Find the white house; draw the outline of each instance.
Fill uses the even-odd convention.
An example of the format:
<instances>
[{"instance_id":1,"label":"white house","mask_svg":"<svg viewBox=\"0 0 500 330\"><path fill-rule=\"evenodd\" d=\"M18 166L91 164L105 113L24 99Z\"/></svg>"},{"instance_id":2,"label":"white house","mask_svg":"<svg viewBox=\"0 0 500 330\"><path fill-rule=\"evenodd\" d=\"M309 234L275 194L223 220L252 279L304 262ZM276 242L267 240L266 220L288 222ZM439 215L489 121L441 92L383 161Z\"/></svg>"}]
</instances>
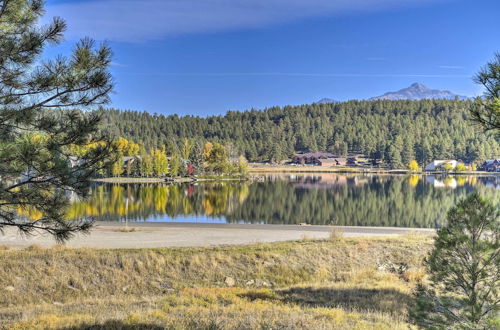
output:
<instances>
[{"instance_id":1,"label":"white house","mask_svg":"<svg viewBox=\"0 0 500 330\"><path fill-rule=\"evenodd\" d=\"M443 169L443 166L447 164L450 164L453 170L454 169L455 169L458 163L456 160L434 160L434 161L430 163L426 166L424 170L427 171L435 171Z\"/></svg>"}]
</instances>

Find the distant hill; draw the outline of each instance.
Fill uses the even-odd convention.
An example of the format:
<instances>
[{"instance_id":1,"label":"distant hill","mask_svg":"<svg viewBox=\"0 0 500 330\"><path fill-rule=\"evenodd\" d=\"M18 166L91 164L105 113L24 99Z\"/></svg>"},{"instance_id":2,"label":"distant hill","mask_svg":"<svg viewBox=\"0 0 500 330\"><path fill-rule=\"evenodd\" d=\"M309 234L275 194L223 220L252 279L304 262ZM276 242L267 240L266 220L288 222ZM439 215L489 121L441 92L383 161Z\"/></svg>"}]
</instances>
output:
<instances>
[{"instance_id":1,"label":"distant hill","mask_svg":"<svg viewBox=\"0 0 500 330\"><path fill-rule=\"evenodd\" d=\"M382 95L370 98L369 100L407 100L438 99L454 99L458 97L458 99L463 100L468 99L468 97L455 94L447 90L443 90L431 89L419 83L413 83L412 85L406 88L393 92L388 92Z\"/></svg>"}]
</instances>

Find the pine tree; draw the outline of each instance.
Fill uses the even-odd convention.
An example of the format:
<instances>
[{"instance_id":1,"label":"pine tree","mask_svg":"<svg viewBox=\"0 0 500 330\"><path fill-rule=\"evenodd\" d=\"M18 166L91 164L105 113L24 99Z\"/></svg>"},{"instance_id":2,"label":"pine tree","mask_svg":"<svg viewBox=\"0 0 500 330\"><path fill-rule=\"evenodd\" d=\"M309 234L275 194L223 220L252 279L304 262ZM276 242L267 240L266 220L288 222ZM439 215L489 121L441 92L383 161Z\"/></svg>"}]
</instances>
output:
<instances>
[{"instance_id":1,"label":"pine tree","mask_svg":"<svg viewBox=\"0 0 500 330\"><path fill-rule=\"evenodd\" d=\"M167 153L170 157L179 145L181 155L185 139L192 141L204 141L209 140L226 146L233 145L228 156L233 160L243 153L251 161L266 160L290 156L296 152L317 151L329 151L340 156L346 155L348 151L360 152L376 160L389 158L387 153L390 146L394 145L398 136L402 137L400 152L402 166L406 167L409 160L415 159L421 164L426 164L433 159L452 158L469 162L478 161L474 152L477 144L484 144L485 157L493 157L500 149L499 143L492 137L486 138L468 122L469 111L475 104L469 100L458 101L452 100L432 100L410 101L405 100L391 102L369 101L353 101L338 103L333 107L319 107L315 105L290 106L282 108L274 107L260 111L242 112L230 112L225 116L214 116L206 118L199 118L172 116L164 117L129 111L125 113L115 110L100 110L99 114L106 117L111 125L110 130L115 131L129 141L141 142L149 147L156 145L167 145ZM271 150L275 144L279 144L280 153Z\"/></svg>"},{"instance_id":2,"label":"pine tree","mask_svg":"<svg viewBox=\"0 0 500 330\"><path fill-rule=\"evenodd\" d=\"M106 46L96 47L91 39L79 41L70 57L58 57L40 64L40 56L46 45L60 43L66 26L62 19L56 18L48 25L41 27L39 21L43 14L43 0L5 0L0 2L0 202L0 230L6 226L17 227L26 234L36 230L48 232L59 240L66 240L75 232L88 230L91 226L90 221L66 221L65 210L69 202L65 194L69 190L84 196L89 184L89 178L106 165L110 147L108 143L97 143L107 140L97 132L101 117L95 113L84 113L78 110L108 102L108 95L112 88L112 80L108 70L111 59L111 50ZM36 209L41 215L37 221L19 218L16 209ZM82 147L83 153L73 158L70 151L77 147ZM96 145L92 148L83 148L92 144Z\"/></svg>"},{"instance_id":3,"label":"pine tree","mask_svg":"<svg viewBox=\"0 0 500 330\"><path fill-rule=\"evenodd\" d=\"M491 62L487 63L485 67L480 70L474 78L475 82L482 85L485 89L485 95L486 99L476 99L475 105L471 110L472 119L482 126L487 131L493 131L500 134L500 52L495 54L494 58Z\"/></svg>"},{"instance_id":4,"label":"pine tree","mask_svg":"<svg viewBox=\"0 0 500 330\"><path fill-rule=\"evenodd\" d=\"M203 174L204 170L203 146L203 144L199 141L197 141L194 146L189 157L189 161L192 166L193 166L194 170L195 175Z\"/></svg>"},{"instance_id":5,"label":"pine tree","mask_svg":"<svg viewBox=\"0 0 500 330\"><path fill-rule=\"evenodd\" d=\"M390 146L388 152L388 161L391 167L394 168L402 168L403 166L403 162L401 156L401 150L403 149L402 140L400 135L398 135Z\"/></svg>"},{"instance_id":6,"label":"pine tree","mask_svg":"<svg viewBox=\"0 0 500 330\"><path fill-rule=\"evenodd\" d=\"M495 320L498 316L498 310L500 302L500 213L497 207L487 200L475 193L462 200L448 212L447 224L438 230L433 249L425 262L429 272L432 288L427 288L421 285L416 292L417 298L417 306L411 308L410 313L416 323L427 328L493 329Z\"/></svg>"}]
</instances>

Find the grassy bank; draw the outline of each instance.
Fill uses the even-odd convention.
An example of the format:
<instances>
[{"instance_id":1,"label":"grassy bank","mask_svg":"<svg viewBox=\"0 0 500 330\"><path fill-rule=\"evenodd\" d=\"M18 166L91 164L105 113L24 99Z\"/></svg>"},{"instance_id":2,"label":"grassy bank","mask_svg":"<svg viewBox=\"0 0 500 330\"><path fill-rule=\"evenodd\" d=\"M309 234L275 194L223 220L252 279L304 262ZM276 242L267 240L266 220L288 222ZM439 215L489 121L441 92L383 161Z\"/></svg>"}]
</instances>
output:
<instances>
[{"instance_id":1,"label":"grassy bank","mask_svg":"<svg viewBox=\"0 0 500 330\"><path fill-rule=\"evenodd\" d=\"M92 180L92 181L105 183L163 183L165 182L165 178L156 178L136 177L108 177L104 178L97 178Z\"/></svg>"},{"instance_id":2,"label":"grassy bank","mask_svg":"<svg viewBox=\"0 0 500 330\"><path fill-rule=\"evenodd\" d=\"M166 178L154 177L117 177L97 178L92 180L96 182L109 183L117 183L121 184L132 183L184 183L193 182L216 181L245 181L248 179L246 177L238 176L218 176L215 175L211 176L187 177Z\"/></svg>"},{"instance_id":3,"label":"grassy bank","mask_svg":"<svg viewBox=\"0 0 500 330\"><path fill-rule=\"evenodd\" d=\"M412 171L408 169L368 168L370 167L343 166L316 166L308 165L304 166L284 165L260 165L253 164L248 168L249 172L254 174L259 173L360 173L383 174L399 174L428 175L439 174L462 175L498 175L498 172L472 171L451 172L437 171Z\"/></svg>"},{"instance_id":4,"label":"grassy bank","mask_svg":"<svg viewBox=\"0 0 500 330\"><path fill-rule=\"evenodd\" d=\"M272 328L303 329L406 329L406 308L411 301L410 294L415 282L424 275L420 262L431 244L429 236L406 236L395 238L346 239L338 238L322 241L302 241L230 247L203 248L112 250L55 248L45 249L34 247L22 250L0 250L0 324L5 327L22 329L41 328L55 328L76 329L98 326L111 329L126 328L234 329Z\"/></svg>"},{"instance_id":5,"label":"grassy bank","mask_svg":"<svg viewBox=\"0 0 500 330\"><path fill-rule=\"evenodd\" d=\"M341 166L307 166L279 165L258 165L252 164L248 169L250 173L278 173L282 172L289 173L298 173L302 172L307 173L372 173L389 173L396 174L401 173L405 174L411 172L408 170L394 170L373 168Z\"/></svg>"}]
</instances>

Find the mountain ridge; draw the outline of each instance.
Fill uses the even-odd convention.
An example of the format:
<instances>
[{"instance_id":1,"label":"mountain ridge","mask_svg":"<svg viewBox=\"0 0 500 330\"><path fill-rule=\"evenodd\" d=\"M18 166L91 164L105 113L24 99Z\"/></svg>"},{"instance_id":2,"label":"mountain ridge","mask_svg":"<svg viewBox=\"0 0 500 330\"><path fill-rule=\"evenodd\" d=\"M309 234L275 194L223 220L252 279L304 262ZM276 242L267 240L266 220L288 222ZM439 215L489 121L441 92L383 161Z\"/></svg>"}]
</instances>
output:
<instances>
[{"instance_id":1,"label":"mountain ridge","mask_svg":"<svg viewBox=\"0 0 500 330\"><path fill-rule=\"evenodd\" d=\"M322 98L322 99L314 103L321 104L335 103L339 102L335 100L330 98Z\"/></svg>"},{"instance_id":2,"label":"mountain ridge","mask_svg":"<svg viewBox=\"0 0 500 330\"><path fill-rule=\"evenodd\" d=\"M466 96L456 94L448 90L444 90L432 89L420 83L416 82L409 86L396 91L387 92L381 95L373 97L366 99L370 101L377 100L412 100L435 99L446 99L450 100L457 98L460 100L466 100L471 98ZM323 98L316 103L320 104L333 103L339 102L330 98Z\"/></svg>"},{"instance_id":3,"label":"mountain ridge","mask_svg":"<svg viewBox=\"0 0 500 330\"><path fill-rule=\"evenodd\" d=\"M388 92L381 95L370 98L367 100L404 100L406 99L411 100L434 99L454 99L457 97L463 100L468 98L468 97L456 94L446 90L431 89L424 85L420 83L416 82L408 87L398 90L399 91Z\"/></svg>"}]
</instances>

